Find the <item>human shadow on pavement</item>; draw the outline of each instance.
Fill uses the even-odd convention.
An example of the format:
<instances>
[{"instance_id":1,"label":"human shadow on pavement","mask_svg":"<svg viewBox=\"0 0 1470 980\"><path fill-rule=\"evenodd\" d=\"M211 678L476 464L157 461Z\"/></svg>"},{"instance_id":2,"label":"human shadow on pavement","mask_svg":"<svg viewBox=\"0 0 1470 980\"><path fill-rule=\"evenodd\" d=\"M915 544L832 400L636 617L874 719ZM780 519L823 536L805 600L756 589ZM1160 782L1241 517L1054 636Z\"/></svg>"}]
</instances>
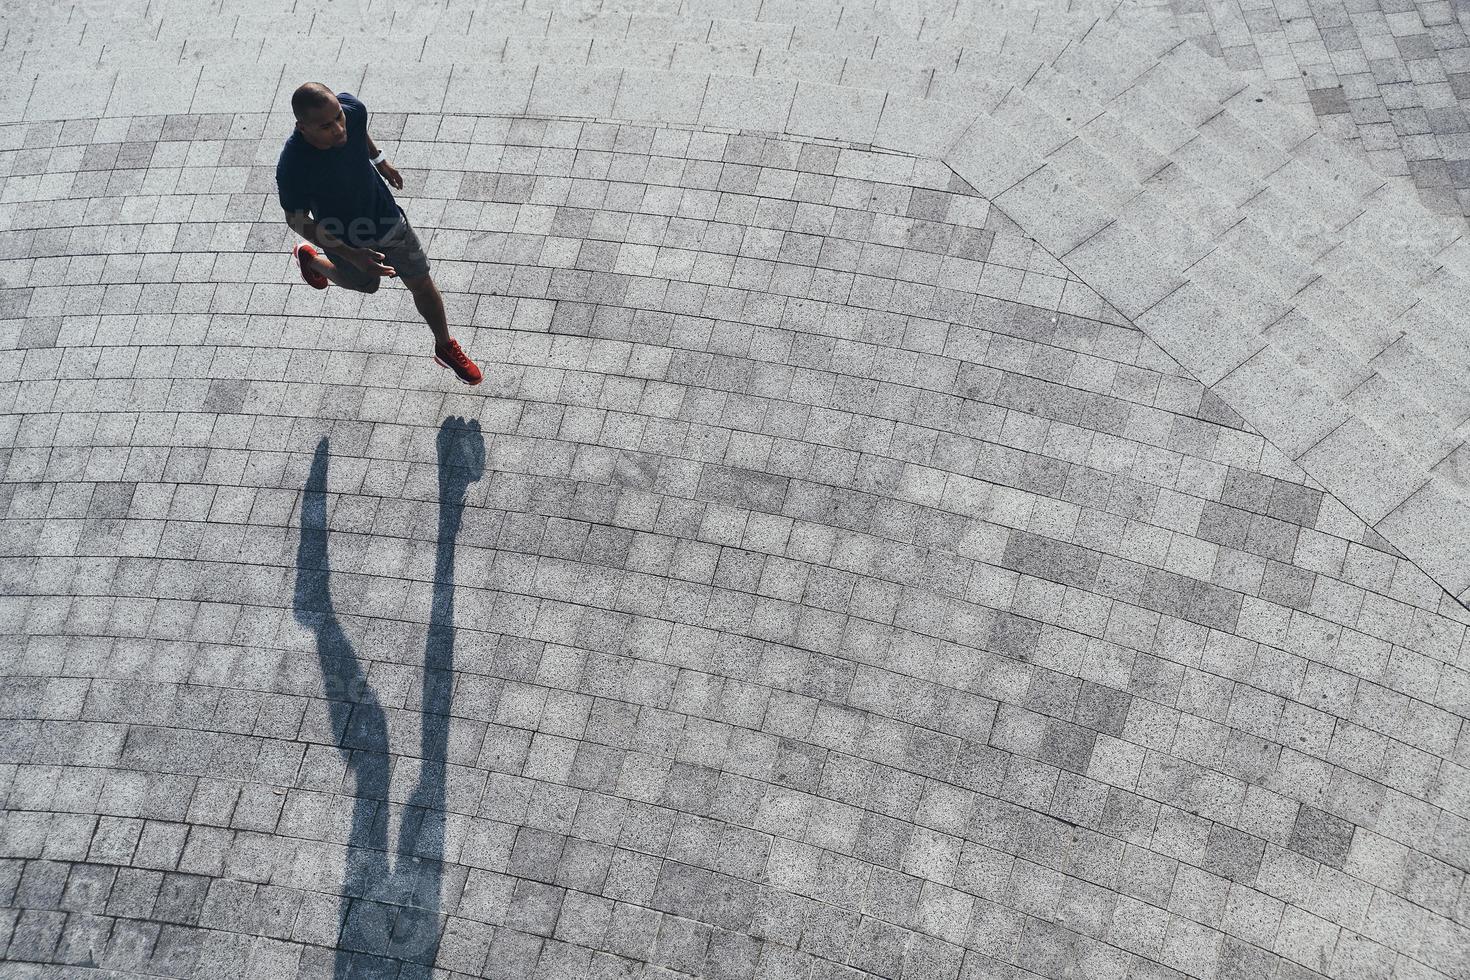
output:
<instances>
[{"instance_id":1,"label":"human shadow on pavement","mask_svg":"<svg viewBox=\"0 0 1470 980\"><path fill-rule=\"evenodd\" d=\"M394 860L390 866L388 851L390 757L387 718L370 681L367 668L342 629L332 603L327 541L328 438L319 442L303 496L294 605L296 620L314 631L332 729L353 781L353 814L341 898L334 978L398 975L397 964L415 963L426 977L437 956L444 920L439 911L443 864L447 748L453 683L454 623L454 556L467 488L484 474L484 440L477 421L451 416L437 433L439 508L434 577L422 679L421 738L418 781L402 813Z\"/></svg>"}]
</instances>

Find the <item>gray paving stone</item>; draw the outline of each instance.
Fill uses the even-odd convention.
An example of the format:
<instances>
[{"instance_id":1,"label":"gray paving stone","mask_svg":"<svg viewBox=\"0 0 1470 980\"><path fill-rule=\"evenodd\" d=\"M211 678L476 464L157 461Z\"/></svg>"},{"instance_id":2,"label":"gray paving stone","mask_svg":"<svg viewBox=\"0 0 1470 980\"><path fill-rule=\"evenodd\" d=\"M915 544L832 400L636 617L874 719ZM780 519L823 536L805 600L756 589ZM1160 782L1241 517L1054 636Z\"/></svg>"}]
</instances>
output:
<instances>
[{"instance_id":1,"label":"gray paving stone","mask_svg":"<svg viewBox=\"0 0 1470 980\"><path fill-rule=\"evenodd\" d=\"M15 924L7 950L7 957L20 961L49 962L63 931L66 917L63 913L23 910Z\"/></svg>"},{"instance_id":2,"label":"gray paving stone","mask_svg":"<svg viewBox=\"0 0 1470 980\"><path fill-rule=\"evenodd\" d=\"M463 976L1060 976L1307 975L1298 958L1338 975L1386 975L1379 950L1318 941L1337 928L1398 952L1394 930L1454 951L1458 776L1458 617L1438 588L1389 544L1255 432L1246 403L1201 385L1034 241L987 203L928 159L778 135L838 115L886 129L869 96L842 96L837 77L667 91L623 66L579 72L611 33L675 34L705 13L723 18L694 35L780 39L739 59L828 65L801 44L841 47L855 77L881 78L874 51L920 64L942 45L875 33L792 27L829 10L750 4L653 19L526 14L530 34L586 31L494 58L581 57L558 69L409 70L438 44L426 10L384 11L404 42L401 91L480 114L505 101L633 114L656 98L667 122L763 119L765 136L507 117L374 112L373 131L400 164L456 325L487 367L487 385L446 396L425 377L412 310L391 284L370 300L282 285L267 166L289 116L190 114L195 104L0 130L6 197L1 342L21 352L0 390L13 412L3 485L7 637L27 651L0 684L4 855L81 861L58 875L31 859L3 895L29 960L169 975L426 975L410 933L354 928L381 911L443 931L437 966ZM1413 99L1452 52L1415 29L1373 51L1377 65L1290 78L1327 127L1404 126L1392 139L1426 161L1457 121ZM440 712L428 711L422 644L446 603L433 443L441 409L479 420L490 466L458 517L453 684ZM331 434L322 533L336 562L322 596L298 598L311 446ZM1284 72L1290 59L1248 39L1282 35L1280 16L1219 6L1167 14L1234 25L1219 50L1247 70ZM419 827L418 853L445 857L442 908L403 913L391 893L416 864L384 854ZM1338 55L1390 41L1323 7L1312 40ZM1226 188L1271 153L1242 138L1239 154L1185 156ZM1043 47L1077 25L1028 12L1015 42ZM1128 281L1107 236L1092 244L1084 277ZM320 678L347 645L361 658L341 699ZM359 50L321 16L301 41ZM86 786L60 777L101 764L116 775ZM421 788L438 776L444 795L424 820ZM1445 724L1406 721L1402 702L1438 712ZM1179 78L1175 109L1188 115L1198 95ZM40 677L91 682L84 692L38 686ZM1457 167L1415 170L1452 188ZM1413 967L1451 976L1449 953Z\"/></svg>"},{"instance_id":3,"label":"gray paving stone","mask_svg":"<svg viewBox=\"0 0 1470 980\"><path fill-rule=\"evenodd\" d=\"M1098 574L1100 559L1096 553L1059 541L1049 539L1023 531L1016 531L1011 533L1004 558L1005 565L1016 571L1085 590L1092 586Z\"/></svg>"},{"instance_id":4,"label":"gray paving stone","mask_svg":"<svg viewBox=\"0 0 1470 980\"><path fill-rule=\"evenodd\" d=\"M1354 829L1352 824L1327 812L1303 805L1298 813L1292 832L1289 846L1296 851L1332 867L1341 867L1346 860L1352 841Z\"/></svg>"}]
</instances>

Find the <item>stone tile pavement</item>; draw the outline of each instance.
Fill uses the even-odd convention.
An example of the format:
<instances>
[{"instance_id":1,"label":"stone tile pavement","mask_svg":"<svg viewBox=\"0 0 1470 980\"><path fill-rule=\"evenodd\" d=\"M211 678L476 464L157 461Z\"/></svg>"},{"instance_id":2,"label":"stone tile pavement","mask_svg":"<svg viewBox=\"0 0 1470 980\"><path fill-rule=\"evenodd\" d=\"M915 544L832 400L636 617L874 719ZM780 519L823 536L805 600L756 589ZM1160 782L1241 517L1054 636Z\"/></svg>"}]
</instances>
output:
<instances>
[{"instance_id":1,"label":"stone tile pavement","mask_svg":"<svg viewBox=\"0 0 1470 980\"><path fill-rule=\"evenodd\" d=\"M1423 202L1435 212L1470 216L1470 39L1470 5L1456 0L1400 0L1312 3L1295 0L1172 0L1161 8L1171 14L1174 25L1232 68L1261 81L1277 98L1311 107L1323 131L1360 146L1381 174L1411 177Z\"/></svg>"},{"instance_id":2,"label":"stone tile pavement","mask_svg":"<svg viewBox=\"0 0 1470 980\"><path fill-rule=\"evenodd\" d=\"M1457 312L1470 300L1470 243L1459 220L1446 222L1424 208L1408 180L1382 176L1359 151L1321 132L1315 119L1186 43L1167 24L1141 23L1135 8L1027 0L1007 7L923 6L921 18L888 4L611 5L597 10L496 4L463 12L434 7L411 16L385 3L364 19L301 7L289 18L269 4L243 4L223 21L190 5L150 4L143 14L39 16L5 42L37 57L17 74L1 118L30 121L261 111L281 105L301 64L359 88L382 112L453 107L480 114L552 113L838 138L942 159L1111 304L1136 322L1263 433L1454 594L1470 602L1470 536L1425 531L1470 522L1470 473L1462 466L1470 415L1461 378L1468 364ZM38 175L25 174L15 186L17 204L51 200ZM86 71L53 67L68 44L99 63ZM265 23L286 20L295 31L265 32L260 46L235 44ZM229 49L219 61L190 51L192 42ZM166 65L174 84L164 93L151 83ZM399 20L426 34L390 37ZM1292 392L1287 411L1274 391Z\"/></svg>"},{"instance_id":3,"label":"stone tile pavement","mask_svg":"<svg viewBox=\"0 0 1470 980\"><path fill-rule=\"evenodd\" d=\"M1110 272L1045 246L1086 231L1025 173L992 199L976 190L1020 153L1012 142L944 160L873 140L945 141L922 107L819 88L704 80L698 101L664 77L534 69L512 113L456 69L354 78L409 186L402 200L425 239L458 331L489 368L481 389L445 389L405 292L312 292L288 268L269 173L286 121L278 111L207 111L130 88L24 105L0 131L0 404L0 801L0 974L8 976L328 977L608 977L1454 977L1470 962L1470 742L1464 608L1359 514L1392 488L1357 486L1367 468L1300 452L1246 420L1255 404L1208 375L1228 332L1191 342L1185 314L1136 316L1147 282L1122 290ZM441 443L447 417L477 421L484 473ZM666 117L638 123L580 118L584 106L631 112L628 99ZM841 115L867 139L804 135Z\"/></svg>"}]
</instances>

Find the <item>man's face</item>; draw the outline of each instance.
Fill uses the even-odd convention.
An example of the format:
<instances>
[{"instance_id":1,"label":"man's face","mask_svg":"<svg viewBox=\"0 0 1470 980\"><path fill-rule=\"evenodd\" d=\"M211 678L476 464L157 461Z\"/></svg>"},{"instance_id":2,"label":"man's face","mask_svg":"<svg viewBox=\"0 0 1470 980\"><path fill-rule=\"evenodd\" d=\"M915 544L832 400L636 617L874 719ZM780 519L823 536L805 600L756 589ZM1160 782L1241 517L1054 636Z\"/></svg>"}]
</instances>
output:
<instances>
[{"instance_id":1,"label":"man's face","mask_svg":"<svg viewBox=\"0 0 1470 980\"><path fill-rule=\"evenodd\" d=\"M318 149L327 149L344 145L347 140L345 118L340 103L333 95L329 103L313 109L303 118L297 121L297 128L310 145Z\"/></svg>"}]
</instances>

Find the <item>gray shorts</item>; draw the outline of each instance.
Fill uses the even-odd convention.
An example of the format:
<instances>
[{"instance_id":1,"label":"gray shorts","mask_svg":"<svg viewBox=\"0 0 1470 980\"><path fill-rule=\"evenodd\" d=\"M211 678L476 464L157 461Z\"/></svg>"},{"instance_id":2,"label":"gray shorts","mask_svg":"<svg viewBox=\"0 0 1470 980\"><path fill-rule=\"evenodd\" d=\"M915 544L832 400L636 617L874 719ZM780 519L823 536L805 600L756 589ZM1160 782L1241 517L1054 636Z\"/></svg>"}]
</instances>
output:
<instances>
[{"instance_id":1,"label":"gray shorts","mask_svg":"<svg viewBox=\"0 0 1470 980\"><path fill-rule=\"evenodd\" d=\"M399 222L372 244L367 246L384 255L383 264L393 268L400 279L420 276L429 273L430 265L427 255L406 216L402 216ZM367 291L375 291L382 277L360 269L338 253L324 250L326 256L333 264L347 287Z\"/></svg>"}]
</instances>

